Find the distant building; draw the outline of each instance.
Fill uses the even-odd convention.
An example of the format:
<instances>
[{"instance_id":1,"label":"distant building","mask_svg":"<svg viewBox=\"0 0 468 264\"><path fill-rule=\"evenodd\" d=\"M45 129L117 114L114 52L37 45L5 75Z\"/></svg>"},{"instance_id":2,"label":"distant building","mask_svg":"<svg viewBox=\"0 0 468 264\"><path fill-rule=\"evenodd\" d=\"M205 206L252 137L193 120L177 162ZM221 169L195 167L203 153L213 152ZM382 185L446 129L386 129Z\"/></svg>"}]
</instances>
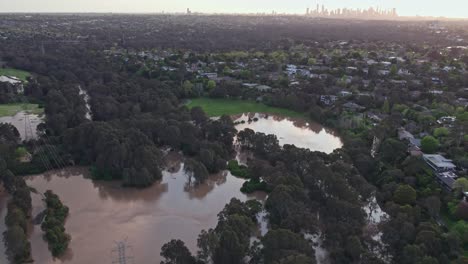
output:
<instances>
[{"instance_id":1,"label":"distant building","mask_svg":"<svg viewBox=\"0 0 468 264\"><path fill-rule=\"evenodd\" d=\"M286 66L286 71L289 76L295 75L297 73L298 69L296 65L294 65L290 64Z\"/></svg>"},{"instance_id":2,"label":"distant building","mask_svg":"<svg viewBox=\"0 0 468 264\"><path fill-rule=\"evenodd\" d=\"M437 120L437 122L438 124L451 125L456 121L456 117L452 116L444 116L446 117L442 117Z\"/></svg>"},{"instance_id":3,"label":"distant building","mask_svg":"<svg viewBox=\"0 0 468 264\"><path fill-rule=\"evenodd\" d=\"M429 93L433 95L442 95L444 92L441 90L430 90Z\"/></svg>"},{"instance_id":4,"label":"distant building","mask_svg":"<svg viewBox=\"0 0 468 264\"><path fill-rule=\"evenodd\" d=\"M202 73L201 76L205 77L211 80L217 80L218 78L218 74L216 73Z\"/></svg>"},{"instance_id":5,"label":"distant building","mask_svg":"<svg viewBox=\"0 0 468 264\"><path fill-rule=\"evenodd\" d=\"M467 107L468 105L468 99L464 98L457 98L456 103L458 106Z\"/></svg>"},{"instance_id":6,"label":"distant building","mask_svg":"<svg viewBox=\"0 0 468 264\"><path fill-rule=\"evenodd\" d=\"M395 84L393 85L405 86L407 85L407 81L405 80L390 80L390 83Z\"/></svg>"},{"instance_id":7,"label":"distant building","mask_svg":"<svg viewBox=\"0 0 468 264\"><path fill-rule=\"evenodd\" d=\"M14 85L22 83L20 82L22 81L17 78L12 76L0 76L0 82L7 82Z\"/></svg>"},{"instance_id":8,"label":"distant building","mask_svg":"<svg viewBox=\"0 0 468 264\"><path fill-rule=\"evenodd\" d=\"M447 159L441 155L424 154L423 157L426 162L433 170L437 172L441 172L452 171L456 169L456 165L453 164L452 160Z\"/></svg>"},{"instance_id":9,"label":"distant building","mask_svg":"<svg viewBox=\"0 0 468 264\"><path fill-rule=\"evenodd\" d=\"M433 84L439 85L443 84L442 80L440 78L436 77L432 77L431 80Z\"/></svg>"},{"instance_id":10,"label":"distant building","mask_svg":"<svg viewBox=\"0 0 468 264\"><path fill-rule=\"evenodd\" d=\"M348 102L344 104L343 103L343 108L348 111L356 112L365 110L365 107L359 105L353 102Z\"/></svg>"},{"instance_id":11,"label":"distant building","mask_svg":"<svg viewBox=\"0 0 468 264\"><path fill-rule=\"evenodd\" d=\"M333 95L321 95L320 98L320 102L325 105L330 106L334 104L338 99L338 97Z\"/></svg>"},{"instance_id":12,"label":"distant building","mask_svg":"<svg viewBox=\"0 0 468 264\"><path fill-rule=\"evenodd\" d=\"M19 78L11 76L0 76L0 83L9 83L13 88L16 92L18 94L23 94L24 92L24 87L21 80Z\"/></svg>"},{"instance_id":13,"label":"distant building","mask_svg":"<svg viewBox=\"0 0 468 264\"><path fill-rule=\"evenodd\" d=\"M408 148L408 152L409 152L411 156L415 156L420 157L424 154L420 149L419 147L415 146L411 146Z\"/></svg>"},{"instance_id":14,"label":"distant building","mask_svg":"<svg viewBox=\"0 0 468 264\"><path fill-rule=\"evenodd\" d=\"M256 87L257 86L259 85L255 83L243 83L242 85L247 88L250 88L251 89Z\"/></svg>"},{"instance_id":15,"label":"distant building","mask_svg":"<svg viewBox=\"0 0 468 264\"><path fill-rule=\"evenodd\" d=\"M269 91L273 88L272 87L265 85L260 85L255 87L258 91L265 92Z\"/></svg>"},{"instance_id":16,"label":"distant building","mask_svg":"<svg viewBox=\"0 0 468 264\"><path fill-rule=\"evenodd\" d=\"M242 85L247 88L251 89L255 89L261 92L267 92L273 89L272 88L272 87L265 85L261 85L254 83L243 83Z\"/></svg>"},{"instance_id":17,"label":"distant building","mask_svg":"<svg viewBox=\"0 0 468 264\"><path fill-rule=\"evenodd\" d=\"M390 75L390 71L388 70L379 70L378 73L378 75L382 76L386 76Z\"/></svg>"},{"instance_id":18,"label":"distant building","mask_svg":"<svg viewBox=\"0 0 468 264\"><path fill-rule=\"evenodd\" d=\"M339 94L339 96L344 97L351 96L352 94L352 92L346 91L342 90L344 91L340 91Z\"/></svg>"},{"instance_id":19,"label":"distant building","mask_svg":"<svg viewBox=\"0 0 468 264\"><path fill-rule=\"evenodd\" d=\"M406 69L399 69L398 71L398 75L403 76L407 76L411 75L410 71Z\"/></svg>"}]
</instances>

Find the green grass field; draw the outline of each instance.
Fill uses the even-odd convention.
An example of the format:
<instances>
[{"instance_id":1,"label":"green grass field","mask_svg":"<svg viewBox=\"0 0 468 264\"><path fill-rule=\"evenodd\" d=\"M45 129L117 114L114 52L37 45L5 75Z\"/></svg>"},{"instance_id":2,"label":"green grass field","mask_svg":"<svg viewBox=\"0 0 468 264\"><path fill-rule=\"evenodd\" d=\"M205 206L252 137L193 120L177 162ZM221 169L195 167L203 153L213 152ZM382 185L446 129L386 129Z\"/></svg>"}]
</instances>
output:
<instances>
[{"instance_id":1,"label":"green grass field","mask_svg":"<svg viewBox=\"0 0 468 264\"><path fill-rule=\"evenodd\" d=\"M43 108L39 108L39 105L35 104L23 104L17 103L19 104L0 104L0 117L11 116L13 116L17 113L21 111L26 111L33 114L38 114L38 115L43 113Z\"/></svg>"},{"instance_id":2,"label":"green grass field","mask_svg":"<svg viewBox=\"0 0 468 264\"><path fill-rule=\"evenodd\" d=\"M306 118L305 114L286 109L268 106L264 104L251 101L221 99L199 98L191 100L187 106L190 108L197 106L201 106L208 116L213 117L224 115L232 115L244 113L248 112L261 113L266 113L283 115L289 117L293 117Z\"/></svg>"},{"instance_id":3,"label":"green grass field","mask_svg":"<svg viewBox=\"0 0 468 264\"><path fill-rule=\"evenodd\" d=\"M0 68L0 76L13 76L18 78L24 82L27 81L27 78L32 75L28 72L20 70L9 68Z\"/></svg>"}]
</instances>

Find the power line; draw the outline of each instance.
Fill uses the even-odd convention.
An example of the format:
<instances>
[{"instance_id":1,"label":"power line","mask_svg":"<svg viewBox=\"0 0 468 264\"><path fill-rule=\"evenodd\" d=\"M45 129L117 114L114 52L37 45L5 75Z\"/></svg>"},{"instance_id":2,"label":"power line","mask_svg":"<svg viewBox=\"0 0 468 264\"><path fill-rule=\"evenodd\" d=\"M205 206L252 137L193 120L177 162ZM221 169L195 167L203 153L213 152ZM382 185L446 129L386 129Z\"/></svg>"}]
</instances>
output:
<instances>
[{"instance_id":1,"label":"power line","mask_svg":"<svg viewBox=\"0 0 468 264\"><path fill-rule=\"evenodd\" d=\"M45 141L46 146L50 147L49 148L49 151L51 154L59 169L67 170L66 169L67 166L66 163L63 159L63 157L62 156L61 158L55 145L53 145L51 140L47 134L48 133L44 133L45 138L42 139Z\"/></svg>"},{"instance_id":2,"label":"power line","mask_svg":"<svg viewBox=\"0 0 468 264\"><path fill-rule=\"evenodd\" d=\"M59 163L50 147L49 146L49 151L50 155L47 155L47 152L42 154L46 157L49 162L51 160L47 158L50 156L56 164L58 169L61 169L61 165ZM32 125L29 116L28 117L28 122L31 133L32 134L33 134L32 129ZM44 151L48 151L47 150L46 146L42 146L44 147L42 148ZM50 164L52 168L54 167L53 164Z\"/></svg>"},{"instance_id":3,"label":"power line","mask_svg":"<svg viewBox=\"0 0 468 264\"><path fill-rule=\"evenodd\" d=\"M38 148L39 149L34 138L33 137L33 132L29 118L29 115L25 114L25 129L27 128L29 131L31 135L31 141L33 145L34 150L33 153L37 151L39 158L42 162L46 170L50 171L52 170L47 161L47 157L39 150L38 152ZM27 140L27 137L24 139Z\"/></svg>"}]
</instances>

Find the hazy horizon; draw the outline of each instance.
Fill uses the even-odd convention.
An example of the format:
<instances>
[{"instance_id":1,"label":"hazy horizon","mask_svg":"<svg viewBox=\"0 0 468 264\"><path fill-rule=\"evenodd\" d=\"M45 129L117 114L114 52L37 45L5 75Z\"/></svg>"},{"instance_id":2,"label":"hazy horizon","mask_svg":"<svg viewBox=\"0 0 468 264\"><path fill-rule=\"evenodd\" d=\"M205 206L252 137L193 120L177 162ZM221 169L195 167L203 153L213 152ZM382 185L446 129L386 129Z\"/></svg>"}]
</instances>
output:
<instances>
[{"instance_id":1,"label":"hazy horizon","mask_svg":"<svg viewBox=\"0 0 468 264\"><path fill-rule=\"evenodd\" d=\"M307 7L314 9L317 4L323 4L330 9L341 8L358 8L379 7L385 9L396 8L400 16L426 16L456 18L468 18L468 13L465 11L468 6L468 1L458 0L435 1L413 0L411 2L402 0L331 0L313 1L303 0L279 1L257 0L253 1L245 0L232 1L220 0L200 0L196 2L185 0L162 1L160 0L100 0L102 1L88 0L73 1L71 0L44 0L40 1L34 0L0 0L0 12L47 12L58 13L63 12L72 13L76 12L115 13L131 13L184 12L189 7L193 12L212 13L270 13L274 11L278 13L299 14L304 14Z\"/></svg>"}]
</instances>

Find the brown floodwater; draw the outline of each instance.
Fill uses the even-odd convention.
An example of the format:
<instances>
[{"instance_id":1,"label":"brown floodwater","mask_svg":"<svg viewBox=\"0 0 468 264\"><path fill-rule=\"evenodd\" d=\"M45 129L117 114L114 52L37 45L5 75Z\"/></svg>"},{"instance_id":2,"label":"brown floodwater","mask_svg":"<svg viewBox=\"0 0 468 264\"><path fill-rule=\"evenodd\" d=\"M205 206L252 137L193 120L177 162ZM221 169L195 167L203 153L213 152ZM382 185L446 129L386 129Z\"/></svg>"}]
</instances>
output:
<instances>
[{"instance_id":1,"label":"brown floodwater","mask_svg":"<svg viewBox=\"0 0 468 264\"><path fill-rule=\"evenodd\" d=\"M65 226L72 239L68 251L60 259L53 259L42 237L43 233L38 225L32 227L30 237L33 257L36 263L42 264L71 263L76 264L111 263L117 256L111 251L116 248L116 242L126 240L131 247L128 254L134 258L133 263L160 263L160 247L172 239L182 239L192 252L196 253L196 241L201 230L215 227L217 223L217 215L233 197L245 201L249 199L266 200L266 193L256 193L248 196L239 191L245 180L237 178L226 172L211 176L205 183L195 187L187 185L187 180L182 159L178 154L170 153L166 161L166 168L161 181L145 189L122 188L118 182L91 181L87 168L78 167L49 172L45 174L26 177L27 184L36 190L38 194L32 193L33 217L45 209L41 194L52 189L71 210ZM342 146L341 139L333 132L316 123L270 115L251 114L234 117L236 121L245 120L246 124L240 124L235 127L240 131L247 127L259 132L276 134L281 144L290 144L309 149L329 153ZM0 192L0 231L4 231L5 227L3 220L6 214L6 204L8 197ZM264 235L267 230L267 221L261 221L259 227L259 235ZM3 243L0 243L0 263L6 263ZM257 122L247 122L250 116L259 118ZM249 153L237 156L246 159ZM259 215L259 219L265 217L264 212Z\"/></svg>"},{"instance_id":2,"label":"brown floodwater","mask_svg":"<svg viewBox=\"0 0 468 264\"><path fill-rule=\"evenodd\" d=\"M250 199L265 199L266 195L261 193L248 196L239 191L244 181L233 176L226 172L214 175L204 184L196 187L187 186L187 180L182 163L174 172L165 171L161 182L145 189L122 188L119 182L107 182L93 181L87 178L88 172L86 168L71 168L40 175L27 177L27 184L41 193L50 189L59 195L64 204L70 208L70 213L65 226L72 238L69 251L59 259L53 259L47 248L47 244L43 240L40 226L34 226L31 235L32 253L35 263L74 263L78 264L99 263L111 263L113 259L112 252L116 241L127 239L135 263L159 263L160 259L159 253L162 245L172 239L182 239L192 251L196 253L196 240L201 230L216 227L217 215L233 196L243 201ZM45 209L40 194L33 194L33 216Z\"/></svg>"},{"instance_id":3,"label":"brown floodwater","mask_svg":"<svg viewBox=\"0 0 468 264\"><path fill-rule=\"evenodd\" d=\"M24 111L20 111L13 116L0 117L0 123L7 123L11 124L16 127L19 133L22 140L30 139L33 138L37 138L37 128L39 124L43 122L43 117L34 114L30 114ZM26 122L29 121L29 123Z\"/></svg>"},{"instance_id":4,"label":"brown floodwater","mask_svg":"<svg viewBox=\"0 0 468 264\"><path fill-rule=\"evenodd\" d=\"M248 127L256 132L276 135L279 141L280 145L288 144L292 144L298 147L323 152L328 154L339 148L343 145L341 140L333 130L328 129L317 123L298 118L290 118L277 115L273 115L252 113L235 116L233 118L235 122L245 121L235 126L238 131L241 131ZM254 117L258 119L258 121L253 121ZM252 120L250 123L248 119Z\"/></svg>"}]
</instances>

